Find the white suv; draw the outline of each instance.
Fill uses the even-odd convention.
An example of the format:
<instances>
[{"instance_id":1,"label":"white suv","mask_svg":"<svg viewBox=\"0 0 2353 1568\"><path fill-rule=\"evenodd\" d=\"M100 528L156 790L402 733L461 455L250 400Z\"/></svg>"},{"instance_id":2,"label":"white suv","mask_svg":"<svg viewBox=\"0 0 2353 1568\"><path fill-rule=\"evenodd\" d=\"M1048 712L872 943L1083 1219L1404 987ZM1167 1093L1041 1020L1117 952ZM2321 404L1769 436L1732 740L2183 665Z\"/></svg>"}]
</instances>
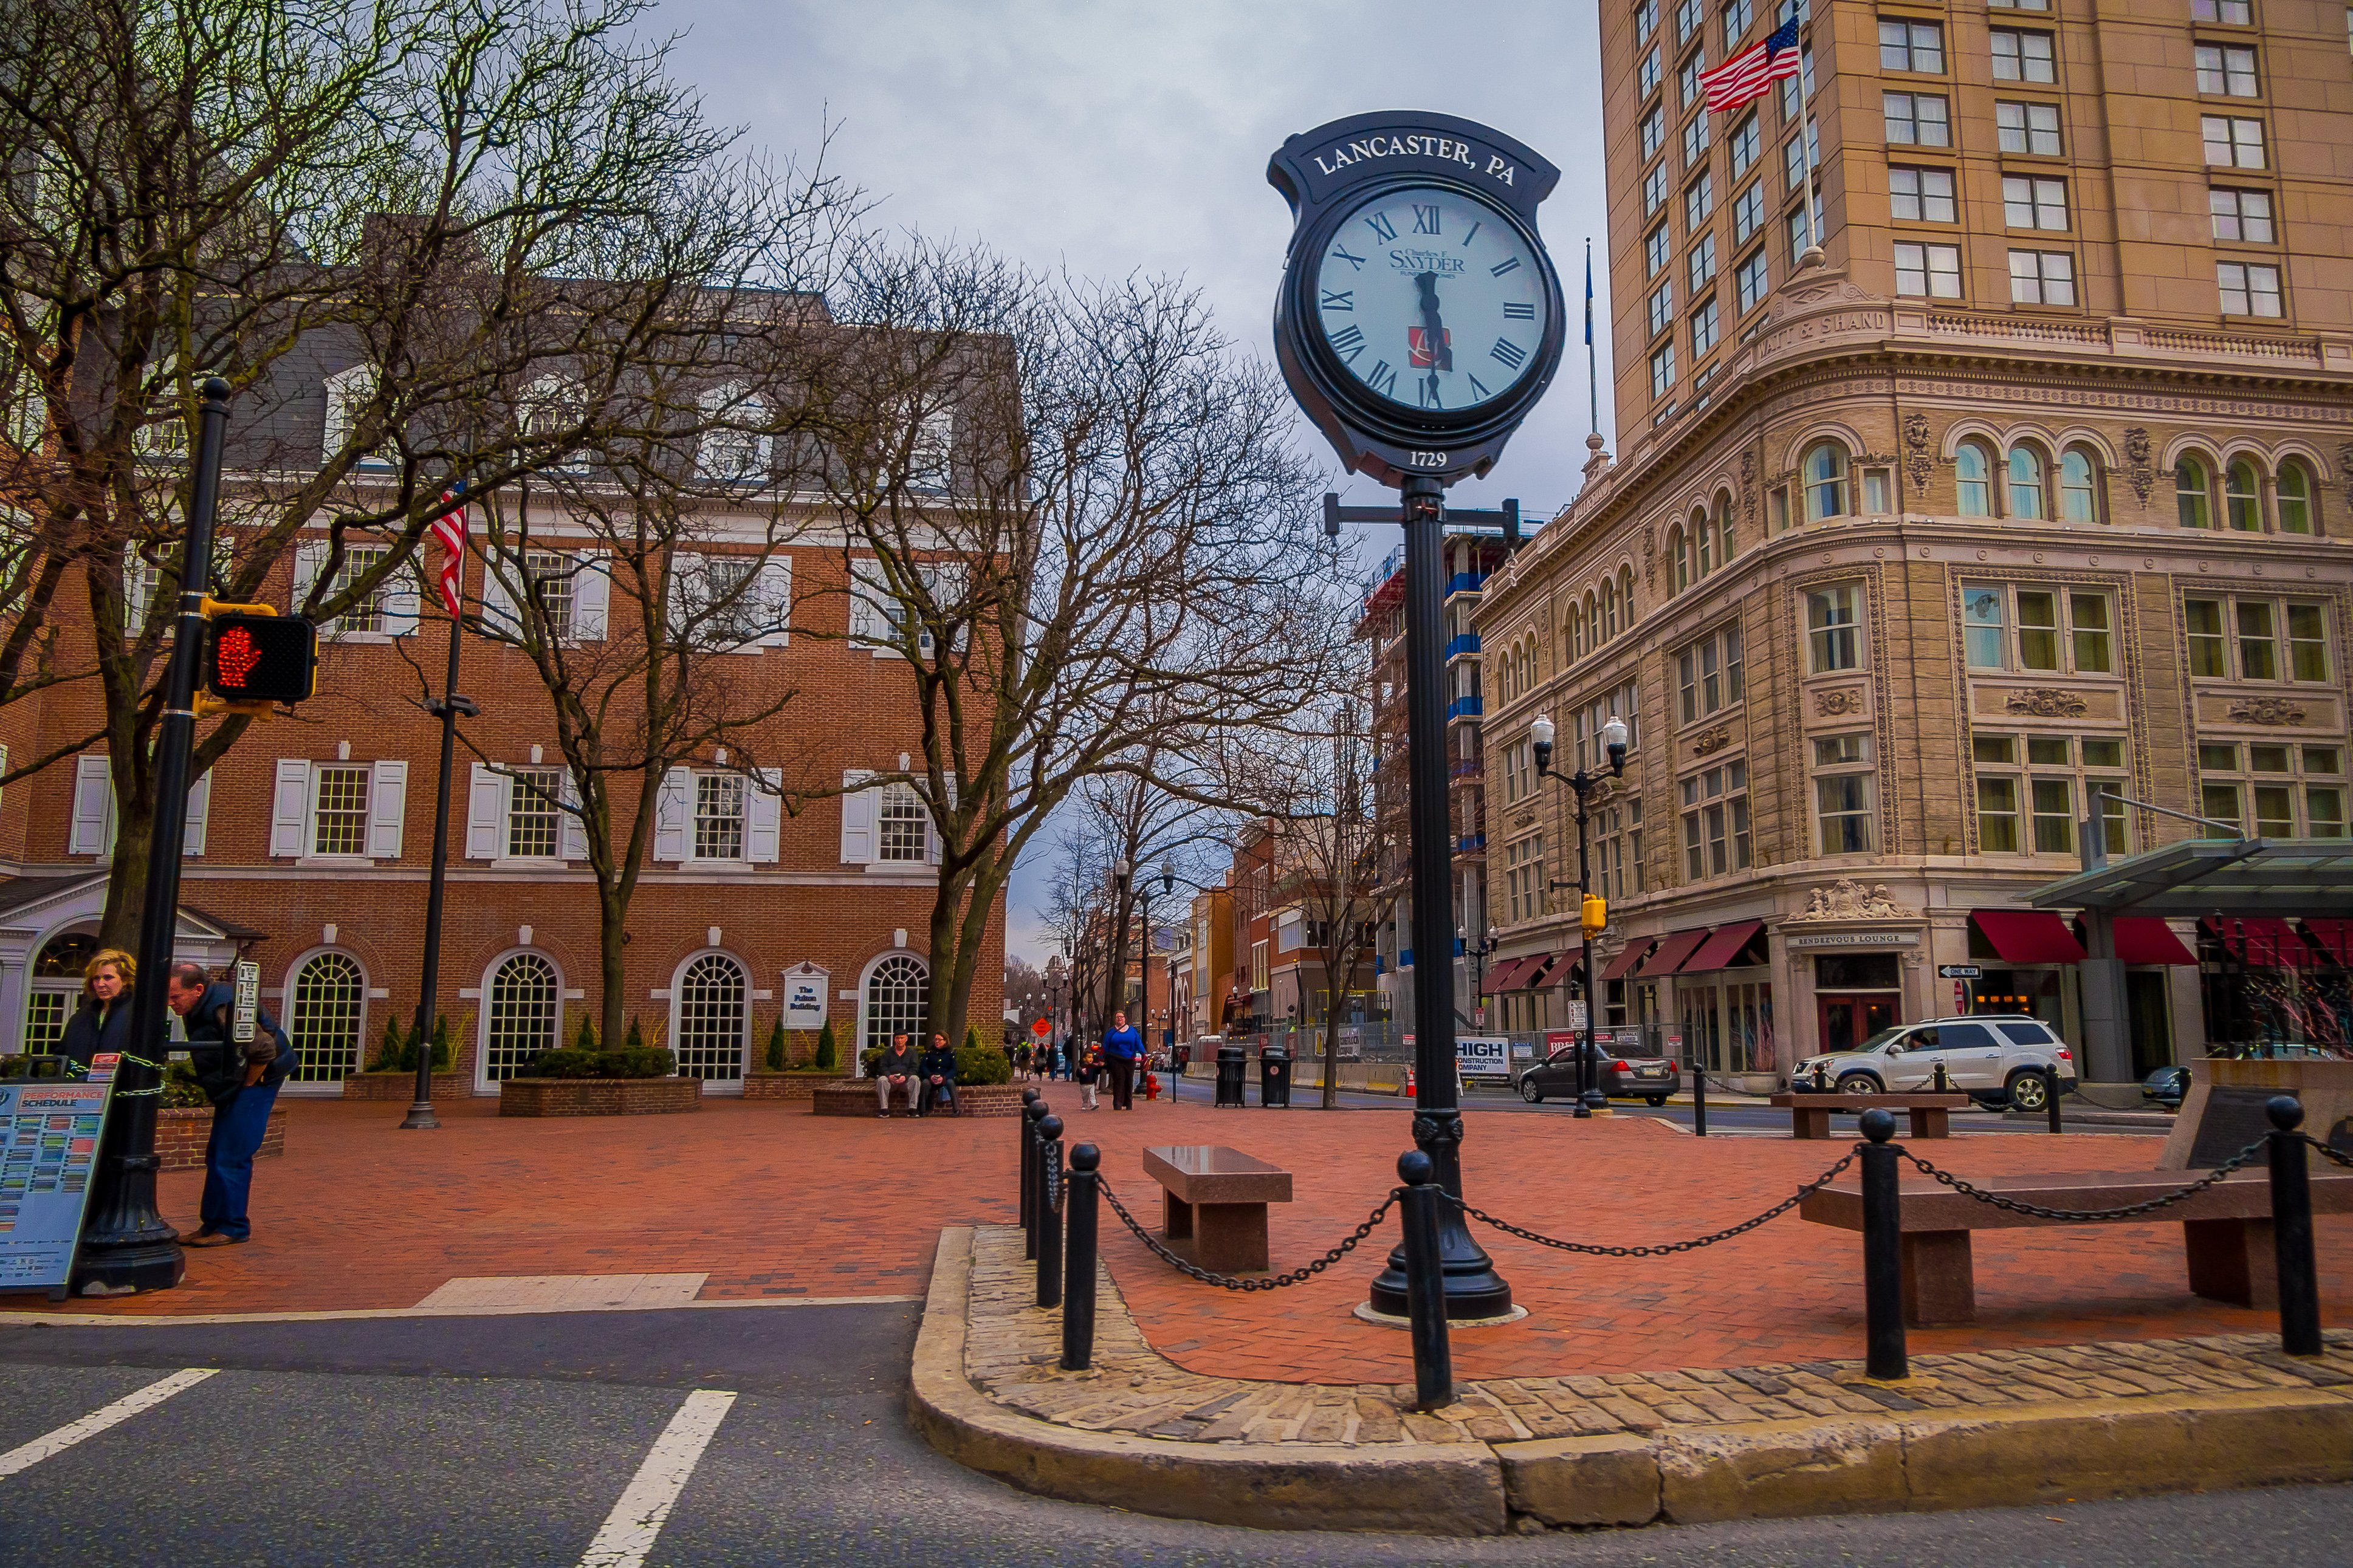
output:
<instances>
[{"instance_id":1,"label":"white suv","mask_svg":"<svg viewBox=\"0 0 2353 1568\"><path fill-rule=\"evenodd\" d=\"M1791 1071L1790 1089L1800 1093L1820 1089L1850 1094L1935 1090L1941 1063L1947 1085L1982 1101L2026 1110L2041 1110L2046 1103L2042 1070L2055 1068L2062 1094L2073 1089L2077 1076L2070 1049L2045 1023L2024 1015L1971 1015L1900 1025L1881 1031L1855 1050L1807 1058Z\"/></svg>"}]
</instances>

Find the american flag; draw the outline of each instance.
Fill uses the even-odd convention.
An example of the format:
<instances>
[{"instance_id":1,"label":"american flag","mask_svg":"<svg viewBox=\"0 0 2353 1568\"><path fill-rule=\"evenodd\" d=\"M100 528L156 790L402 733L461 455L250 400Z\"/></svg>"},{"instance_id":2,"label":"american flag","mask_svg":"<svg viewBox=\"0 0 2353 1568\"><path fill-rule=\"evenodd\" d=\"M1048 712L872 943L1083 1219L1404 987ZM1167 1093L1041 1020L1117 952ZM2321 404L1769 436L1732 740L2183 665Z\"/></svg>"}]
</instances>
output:
<instances>
[{"instance_id":1,"label":"american flag","mask_svg":"<svg viewBox=\"0 0 2353 1568\"><path fill-rule=\"evenodd\" d=\"M1700 77L1706 108L1713 114L1737 109L1764 96L1772 82L1799 76L1801 67L1798 22L1794 16L1764 39Z\"/></svg>"},{"instance_id":2,"label":"american flag","mask_svg":"<svg viewBox=\"0 0 2353 1568\"><path fill-rule=\"evenodd\" d=\"M445 510L432 522L430 527L444 553L438 579L445 607L454 622L460 616L462 595L462 567L467 538L467 518L463 501L464 485L459 484L444 492L440 500Z\"/></svg>"}]
</instances>

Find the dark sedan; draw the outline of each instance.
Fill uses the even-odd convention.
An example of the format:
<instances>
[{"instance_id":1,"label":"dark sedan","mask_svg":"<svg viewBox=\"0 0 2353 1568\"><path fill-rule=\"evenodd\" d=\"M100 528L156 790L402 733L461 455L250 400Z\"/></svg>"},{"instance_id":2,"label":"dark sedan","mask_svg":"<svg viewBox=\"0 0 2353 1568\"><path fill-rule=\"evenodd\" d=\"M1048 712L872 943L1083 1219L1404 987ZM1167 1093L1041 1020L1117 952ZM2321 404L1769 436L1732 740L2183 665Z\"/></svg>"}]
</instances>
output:
<instances>
[{"instance_id":1,"label":"dark sedan","mask_svg":"<svg viewBox=\"0 0 2353 1568\"><path fill-rule=\"evenodd\" d=\"M2157 1068L2147 1076L2142 1084L2142 1097L2169 1110L2179 1111L2190 1085L2190 1075L2188 1068L2177 1064Z\"/></svg>"},{"instance_id":2,"label":"dark sedan","mask_svg":"<svg viewBox=\"0 0 2353 1568\"><path fill-rule=\"evenodd\" d=\"M1613 1098L1642 1098L1654 1106L1662 1105L1680 1087L1680 1068L1674 1061L1663 1058L1626 1055L1605 1050L1598 1053L1599 1085L1605 1095ZM1577 1092L1577 1047L1565 1047L1520 1073L1517 1086L1521 1098L1533 1105L1546 1099L1573 1100Z\"/></svg>"}]
</instances>

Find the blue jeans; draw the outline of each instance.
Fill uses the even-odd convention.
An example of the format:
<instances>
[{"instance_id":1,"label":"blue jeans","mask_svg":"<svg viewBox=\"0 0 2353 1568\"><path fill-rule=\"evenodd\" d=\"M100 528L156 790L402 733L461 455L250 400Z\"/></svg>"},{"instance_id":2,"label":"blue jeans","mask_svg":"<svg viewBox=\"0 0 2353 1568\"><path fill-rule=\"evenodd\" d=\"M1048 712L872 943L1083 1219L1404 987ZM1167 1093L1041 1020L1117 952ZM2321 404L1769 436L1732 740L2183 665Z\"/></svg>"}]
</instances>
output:
<instances>
[{"instance_id":1,"label":"blue jeans","mask_svg":"<svg viewBox=\"0 0 2353 1568\"><path fill-rule=\"evenodd\" d=\"M247 1212L255 1157L262 1143L279 1089L277 1085L250 1085L240 1089L229 1101L216 1107L206 1151L206 1175L199 1212L204 1227L242 1240L250 1235L250 1225Z\"/></svg>"}]
</instances>

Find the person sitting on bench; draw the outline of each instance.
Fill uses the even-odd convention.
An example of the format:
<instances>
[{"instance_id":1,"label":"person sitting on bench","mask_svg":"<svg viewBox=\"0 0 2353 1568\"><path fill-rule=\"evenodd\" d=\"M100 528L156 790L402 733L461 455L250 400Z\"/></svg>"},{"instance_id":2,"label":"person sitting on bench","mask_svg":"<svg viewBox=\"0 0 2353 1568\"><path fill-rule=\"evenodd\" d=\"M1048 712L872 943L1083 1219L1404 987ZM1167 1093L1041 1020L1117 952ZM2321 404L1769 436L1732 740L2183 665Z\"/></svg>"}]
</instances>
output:
<instances>
[{"instance_id":1,"label":"person sitting on bench","mask_svg":"<svg viewBox=\"0 0 2353 1568\"><path fill-rule=\"evenodd\" d=\"M892 1046L877 1060L873 1072L878 1096L879 1115L887 1119L891 1113L891 1100L893 1089L903 1088L911 1112L920 1112L920 1064L904 1034L894 1035Z\"/></svg>"},{"instance_id":2,"label":"person sitting on bench","mask_svg":"<svg viewBox=\"0 0 2353 1568\"><path fill-rule=\"evenodd\" d=\"M917 1114L928 1114L930 1109L944 1102L952 1113L957 1110L955 1089L956 1058L944 1035L935 1033L930 1048L923 1053L920 1061L918 1089L921 1101Z\"/></svg>"}]
</instances>

